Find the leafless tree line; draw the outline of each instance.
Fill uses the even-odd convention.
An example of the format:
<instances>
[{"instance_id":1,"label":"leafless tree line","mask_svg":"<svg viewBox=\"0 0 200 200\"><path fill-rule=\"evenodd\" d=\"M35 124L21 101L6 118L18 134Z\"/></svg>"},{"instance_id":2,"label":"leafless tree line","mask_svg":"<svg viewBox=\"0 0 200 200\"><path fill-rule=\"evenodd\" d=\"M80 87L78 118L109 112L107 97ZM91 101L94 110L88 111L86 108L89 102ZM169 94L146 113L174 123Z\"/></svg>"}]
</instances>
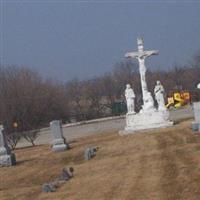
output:
<instances>
[{"instance_id":1,"label":"leafless tree line","mask_svg":"<svg viewBox=\"0 0 200 200\"><path fill-rule=\"evenodd\" d=\"M113 110L113 105L117 102L124 102L124 90L127 83L132 85L136 94L136 109L139 109L142 103L140 80L138 69L138 64L130 61L123 61L115 65L112 72L105 74L100 77L96 77L92 79L81 81L77 79L72 80L66 83L57 82L52 80L45 80L36 72L27 68L11 66L0 66L0 122L4 125L6 134L11 147L14 148L21 137L23 137L33 145L39 131L43 127L48 126L50 121L56 119L61 119L65 122L69 122L76 118L77 121L103 117L116 114ZM160 80L164 87L167 94L175 90L186 90L191 92L193 100L197 101L200 97L199 91L195 87L200 81L200 53L199 51L189 66L176 66L170 70L152 71L147 71L147 79L149 89L152 93L157 79Z\"/></svg>"}]
</instances>

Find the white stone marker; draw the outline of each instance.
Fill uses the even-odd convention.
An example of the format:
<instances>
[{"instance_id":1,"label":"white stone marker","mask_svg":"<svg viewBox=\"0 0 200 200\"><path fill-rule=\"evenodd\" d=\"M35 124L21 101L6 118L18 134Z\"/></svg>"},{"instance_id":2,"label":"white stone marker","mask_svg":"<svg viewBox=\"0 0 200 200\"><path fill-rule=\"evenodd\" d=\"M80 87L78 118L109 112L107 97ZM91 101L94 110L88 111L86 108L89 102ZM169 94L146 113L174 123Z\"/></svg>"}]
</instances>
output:
<instances>
[{"instance_id":1,"label":"white stone marker","mask_svg":"<svg viewBox=\"0 0 200 200\"><path fill-rule=\"evenodd\" d=\"M146 80L146 72L145 59L150 56L152 55L156 55L160 52L158 50L154 50L146 51L144 49L143 43L143 39L139 38L137 40L138 47L138 51L136 52L130 52L125 54L125 57L128 58L137 59L139 63L139 68L141 83L142 91L143 103L142 108L139 113L136 114L132 113L127 113L126 116L126 125L125 130L119 132L120 135L132 133L135 131L140 130L154 128L165 127L170 126L174 123L170 121L169 120L169 114L167 110L165 109L161 109L157 110L154 106L154 101L151 94L148 90Z\"/></svg>"},{"instance_id":2,"label":"white stone marker","mask_svg":"<svg viewBox=\"0 0 200 200\"><path fill-rule=\"evenodd\" d=\"M63 151L69 148L69 146L66 142L65 138L63 137L62 126L61 121L57 120L53 120L55 121L50 122L50 128L52 133L53 139L53 143L52 150L57 152L58 151Z\"/></svg>"},{"instance_id":3,"label":"white stone marker","mask_svg":"<svg viewBox=\"0 0 200 200\"><path fill-rule=\"evenodd\" d=\"M192 123L192 129L195 131L200 131L200 102L193 102L193 106L194 114L195 121L193 122Z\"/></svg>"},{"instance_id":4,"label":"white stone marker","mask_svg":"<svg viewBox=\"0 0 200 200\"><path fill-rule=\"evenodd\" d=\"M200 133L200 102L194 102L193 105L194 115L195 121L192 122L192 127L193 131L199 131ZM200 89L200 83L197 85L197 89Z\"/></svg>"},{"instance_id":5,"label":"white stone marker","mask_svg":"<svg viewBox=\"0 0 200 200\"><path fill-rule=\"evenodd\" d=\"M14 153L11 153L11 151L7 144L7 143L4 136L3 131L4 129L2 125L0 125L0 165L1 167L6 166L11 166L16 164L16 160L15 155Z\"/></svg>"}]
</instances>

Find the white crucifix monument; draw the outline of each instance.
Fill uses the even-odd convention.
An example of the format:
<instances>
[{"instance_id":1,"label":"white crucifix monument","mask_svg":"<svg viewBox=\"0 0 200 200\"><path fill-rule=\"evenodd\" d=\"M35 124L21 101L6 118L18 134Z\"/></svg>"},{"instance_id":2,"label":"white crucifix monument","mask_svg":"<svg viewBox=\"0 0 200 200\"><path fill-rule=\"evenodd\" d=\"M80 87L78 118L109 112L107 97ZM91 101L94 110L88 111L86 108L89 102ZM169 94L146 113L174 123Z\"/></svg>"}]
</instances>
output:
<instances>
[{"instance_id":1,"label":"white crucifix monument","mask_svg":"<svg viewBox=\"0 0 200 200\"><path fill-rule=\"evenodd\" d=\"M129 52L125 54L125 58L137 59L139 63L139 71L140 75L142 92L143 102L142 108L139 113L133 113L127 112L126 117L126 126L124 130L119 132L121 133L119 134L128 134L138 130L148 129L155 128L171 126L174 123L169 120L169 114L167 110L165 109L156 109L154 105L154 101L151 94L148 90L146 79L146 72L145 59L153 55L158 55L159 51L157 50L150 50L148 51L144 50L143 41L142 37L137 39L138 51L136 52Z\"/></svg>"}]
</instances>

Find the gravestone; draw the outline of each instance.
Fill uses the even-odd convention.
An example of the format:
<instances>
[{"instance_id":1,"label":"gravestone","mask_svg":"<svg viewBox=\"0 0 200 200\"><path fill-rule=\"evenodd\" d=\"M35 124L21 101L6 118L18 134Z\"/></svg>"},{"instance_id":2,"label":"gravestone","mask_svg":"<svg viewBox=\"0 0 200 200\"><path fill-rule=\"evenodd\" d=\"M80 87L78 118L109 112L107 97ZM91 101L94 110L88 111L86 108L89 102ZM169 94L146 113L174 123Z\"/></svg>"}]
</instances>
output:
<instances>
[{"instance_id":1,"label":"gravestone","mask_svg":"<svg viewBox=\"0 0 200 200\"><path fill-rule=\"evenodd\" d=\"M194 119L195 119L192 123L192 130L195 131L199 131L200 133L200 102L194 102L193 105L194 115ZM200 89L200 82L197 86L197 89Z\"/></svg>"},{"instance_id":2,"label":"gravestone","mask_svg":"<svg viewBox=\"0 0 200 200\"><path fill-rule=\"evenodd\" d=\"M95 156L97 151L98 151L99 148L97 147L89 147L91 148L87 148L84 153L84 158L85 160L89 160Z\"/></svg>"},{"instance_id":3,"label":"gravestone","mask_svg":"<svg viewBox=\"0 0 200 200\"><path fill-rule=\"evenodd\" d=\"M67 170L67 168L63 168L62 172L61 173L58 178L57 178L53 181L46 183L45 182L42 186L42 191L45 192L55 192L58 187L67 181L68 181L73 177L73 173L74 171L73 167L69 167Z\"/></svg>"},{"instance_id":4,"label":"gravestone","mask_svg":"<svg viewBox=\"0 0 200 200\"><path fill-rule=\"evenodd\" d=\"M59 177L58 178L59 181L67 181L73 177L73 171L74 171L73 167L69 167L69 169L65 168L64 167Z\"/></svg>"},{"instance_id":5,"label":"gravestone","mask_svg":"<svg viewBox=\"0 0 200 200\"><path fill-rule=\"evenodd\" d=\"M196 121L192 122L192 129L195 131L200 131L200 102L194 102L193 104L194 116L195 120Z\"/></svg>"},{"instance_id":6,"label":"gravestone","mask_svg":"<svg viewBox=\"0 0 200 200\"><path fill-rule=\"evenodd\" d=\"M16 161L15 154L11 152L10 148L8 146L5 138L4 135L3 131L4 129L2 125L0 125L0 165L1 167L6 166L11 166L16 164Z\"/></svg>"},{"instance_id":7,"label":"gravestone","mask_svg":"<svg viewBox=\"0 0 200 200\"><path fill-rule=\"evenodd\" d=\"M42 186L42 191L45 192L55 192L56 190L56 186L54 184L50 183L44 183Z\"/></svg>"},{"instance_id":8,"label":"gravestone","mask_svg":"<svg viewBox=\"0 0 200 200\"><path fill-rule=\"evenodd\" d=\"M61 151L63 151L69 149L69 146L66 142L65 138L63 136L62 125L61 121L57 120L53 120L55 121L50 122L50 128L52 133L53 139L53 143L52 150L56 152Z\"/></svg>"}]
</instances>

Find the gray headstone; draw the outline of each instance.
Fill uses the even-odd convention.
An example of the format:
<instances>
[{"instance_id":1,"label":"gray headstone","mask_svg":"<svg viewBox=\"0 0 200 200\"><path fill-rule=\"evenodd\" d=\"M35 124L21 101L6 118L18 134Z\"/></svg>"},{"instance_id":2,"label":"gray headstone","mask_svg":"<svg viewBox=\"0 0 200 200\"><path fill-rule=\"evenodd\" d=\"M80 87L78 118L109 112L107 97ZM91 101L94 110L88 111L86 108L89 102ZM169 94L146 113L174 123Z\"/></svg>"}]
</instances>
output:
<instances>
[{"instance_id":1,"label":"gray headstone","mask_svg":"<svg viewBox=\"0 0 200 200\"><path fill-rule=\"evenodd\" d=\"M55 192L56 190L56 188L54 184L50 183L44 183L42 186L42 191L45 192Z\"/></svg>"},{"instance_id":2,"label":"gray headstone","mask_svg":"<svg viewBox=\"0 0 200 200\"><path fill-rule=\"evenodd\" d=\"M98 147L89 147L91 148L87 148L84 153L84 158L85 160L89 160L96 155L96 153L98 149Z\"/></svg>"},{"instance_id":3,"label":"gray headstone","mask_svg":"<svg viewBox=\"0 0 200 200\"><path fill-rule=\"evenodd\" d=\"M57 178L53 181L46 183L45 182L42 186L42 191L45 192L55 192L58 187L73 177L73 173L74 171L73 167L69 167L67 170L67 168L63 168L63 169L61 173L58 178Z\"/></svg>"},{"instance_id":4,"label":"gray headstone","mask_svg":"<svg viewBox=\"0 0 200 200\"><path fill-rule=\"evenodd\" d=\"M11 166L16 164L16 160L15 155L14 153L11 153L11 151L7 144L6 140L3 133L3 127L4 126L0 125L0 165L1 167L6 166Z\"/></svg>"},{"instance_id":5,"label":"gray headstone","mask_svg":"<svg viewBox=\"0 0 200 200\"><path fill-rule=\"evenodd\" d=\"M73 169L71 166L69 169L63 168L62 172L59 177L58 180L61 181L68 181L69 179L73 177Z\"/></svg>"},{"instance_id":6,"label":"gray headstone","mask_svg":"<svg viewBox=\"0 0 200 200\"><path fill-rule=\"evenodd\" d=\"M193 104L194 116L195 120L196 121L192 122L192 130L195 131L200 131L200 102L194 102Z\"/></svg>"},{"instance_id":7,"label":"gray headstone","mask_svg":"<svg viewBox=\"0 0 200 200\"><path fill-rule=\"evenodd\" d=\"M199 129L199 123L194 121L194 122L191 123L192 129L194 131L198 131Z\"/></svg>"},{"instance_id":8,"label":"gray headstone","mask_svg":"<svg viewBox=\"0 0 200 200\"><path fill-rule=\"evenodd\" d=\"M50 122L50 128L52 133L53 139L53 143L52 150L57 152L58 151L63 151L69 148L69 146L66 142L65 138L63 137L62 126L61 121L57 120L53 120L55 121Z\"/></svg>"},{"instance_id":9,"label":"gray headstone","mask_svg":"<svg viewBox=\"0 0 200 200\"><path fill-rule=\"evenodd\" d=\"M195 122L200 123L200 102L194 102L193 105L194 110L194 114Z\"/></svg>"}]
</instances>

